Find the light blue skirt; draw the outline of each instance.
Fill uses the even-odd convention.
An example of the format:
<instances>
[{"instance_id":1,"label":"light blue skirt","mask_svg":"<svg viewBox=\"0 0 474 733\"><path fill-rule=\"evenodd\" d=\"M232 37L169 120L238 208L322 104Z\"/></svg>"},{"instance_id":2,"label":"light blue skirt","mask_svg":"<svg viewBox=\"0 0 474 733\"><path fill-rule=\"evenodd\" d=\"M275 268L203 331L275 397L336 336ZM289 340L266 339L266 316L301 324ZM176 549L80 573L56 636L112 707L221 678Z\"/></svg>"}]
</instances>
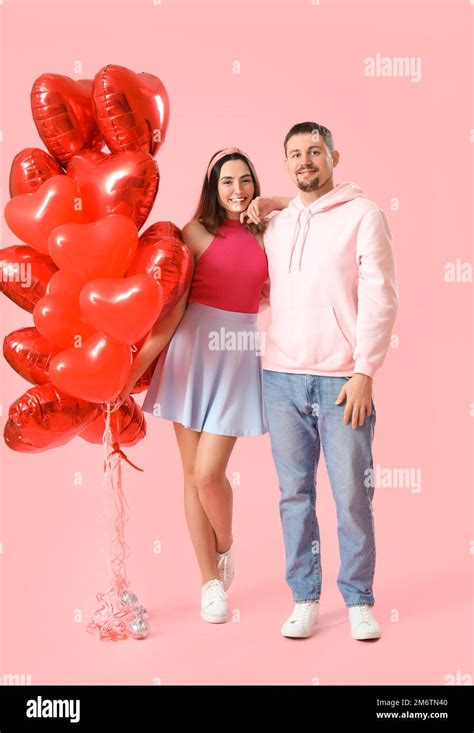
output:
<instances>
[{"instance_id":1,"label":"light blue skirt","mask_svg":"<svg viewBox=\"0 0 474 733\"><path fill-rule=\"evenodd\" d=\"M160 354L142 406L143 410L157 417L177 422L190 429L221 435L234 436L256 436L269 432L263 397L261 351L262 334L258 331L257 314L230 311L194 302L188 302L183 318L170 341Z\"/></svg>"}]
</instances>

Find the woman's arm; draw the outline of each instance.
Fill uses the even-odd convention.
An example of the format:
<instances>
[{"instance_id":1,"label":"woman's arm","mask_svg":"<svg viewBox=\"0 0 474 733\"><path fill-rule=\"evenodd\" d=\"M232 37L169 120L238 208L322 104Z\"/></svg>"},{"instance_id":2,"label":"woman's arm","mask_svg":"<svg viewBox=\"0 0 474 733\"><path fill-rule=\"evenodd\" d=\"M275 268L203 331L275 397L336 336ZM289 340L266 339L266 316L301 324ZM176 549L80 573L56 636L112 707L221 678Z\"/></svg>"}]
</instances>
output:
<instances>
[{"instance_id":1,"label":"woman's arm","mask_svg":"<svg viewBox=\"0 0 474 733\"><path fill-rule=\"evenodd\" d=\"M266 309L270 306L270 280L268 276L261 290L259 298L259 306L258 311L259 313ZM264 238L263 233L254 234L265 253Z\"/></svg>"},{"instance_id":2,"label":"woman's arm","mask_svg":"<svg viewBox=\"0 0 474 733\"><path fill-rule=\"evenodd\" d=\"M280 210L287 207L291 201L295 197L281 196L274 196L269 198L273 203L273 210Z\"/></svg>"},{"instance_id":3,"label":"woman's arm","mask_svg":"<svg viewBox=\"0 0 474 733\"><path fill-rule=\"evenodd\" d=\"M270 305L270 282L269 277L264 284L260 294L259 305L259 313L267 309Z\"/></svg>"},{"instance_id":4,"label":"woman's arm","mask_svg":"<svg viewBox=\"0 0 474 733\"><path fill-rule=\"evenodd\" d=\"M261 220L276 210L280 210L287 207L292 199L292 197L278 196L267 197L259 196L252 200L247 210L241 214L241 220L244 224L247 220L255 224L260 224Z\"/></svg>"},{"instance_id":5,"label":"woman's arm","mask_svg":"<svg viewBox=\"0 0 474 733\"><path fill-rule=\"evenodd\" d=\"M196 251L196 223L200 227L199 223L191 221L183 227L182 234L184 242L193 255L193 271L187 289L180 299L169 313L155 323L135 359L131 369L131 378L135 378L135 383L142 375L171 339L183 316L185 311L188 297L192 282L194 272Z\"/></svg>"},{"instance_id":6,"label":"woman's arm","mask_svg":"<svg viewBox=\"0 0 474 733\"><path fill-rule=\"evenodd\" d=\"M114 401L116 407L125 401L137 382L153 361L161 352L169 342L183 317L192 280L191 281L186 291L168 314L162 318L156 321L139 351L132 363L127 381Z\"/></svg>"},{"instance_id":7,"label":"woman's arm","mask_svg":"<svg viewBox=\"0 0 474 733\"><path fill-rule=\"evenodd\" d=\"M182 229L183 241L193 254L193 270L188 287L174 307L164 316L156 321L139 351L132 363L127 381L115 400L115 404L119 405L126 399L133 388L142 375L170 341L184 314L190 289L192 284L195 262L195 237L193 223L191 222Z\"/></svg>"},{"instance_id":8,"label":"woman's arm","mask_svg":"<svg viewBox=\"0 0 474 733\"><path fill-rule=\"evenodd\" d=\"M171 339L183 316L185 311L191 283L190 283L187 289L176 304L169 313L155 322L140 350L135 358L130 371L130 377L128 381L134 380L134 385L150 365L166 346Z\"/></svg>"}]
</instances>

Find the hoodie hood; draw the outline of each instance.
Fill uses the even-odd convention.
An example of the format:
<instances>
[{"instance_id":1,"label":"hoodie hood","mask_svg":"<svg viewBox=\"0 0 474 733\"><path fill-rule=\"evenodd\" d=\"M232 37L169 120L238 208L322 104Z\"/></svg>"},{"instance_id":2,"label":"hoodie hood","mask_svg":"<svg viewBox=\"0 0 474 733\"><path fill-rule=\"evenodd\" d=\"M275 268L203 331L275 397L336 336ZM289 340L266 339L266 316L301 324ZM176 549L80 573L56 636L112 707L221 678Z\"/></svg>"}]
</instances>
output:
<instances>
[{"instance_id":1,"label":"hoodie hood","mask_svg":"<svg viewBox=\"0 0 474 733\"><path fill-rule=\"evenodd\" d=\"M352 182L338 184L328 192L316 200L309 206L305 206L302 201L299 194L289 203L289 209L292 210L292 215L296 216L296 220L288 268L288 272L291 272L293 254L298 242L299 237L302 236L302 241L298 266L298 270L301 271L301 262L311 219L315 215L341 205L359 197L366 198L366 195L358 185Z\"/></svg>"}]
</instances>

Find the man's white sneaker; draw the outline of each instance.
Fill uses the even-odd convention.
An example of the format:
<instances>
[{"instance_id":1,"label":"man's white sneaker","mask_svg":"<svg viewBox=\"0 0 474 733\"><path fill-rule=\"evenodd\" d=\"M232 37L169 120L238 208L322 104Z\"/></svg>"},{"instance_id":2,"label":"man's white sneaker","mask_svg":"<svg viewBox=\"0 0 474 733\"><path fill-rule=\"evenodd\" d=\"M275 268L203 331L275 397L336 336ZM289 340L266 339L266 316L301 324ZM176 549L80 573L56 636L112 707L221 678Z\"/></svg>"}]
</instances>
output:
<instances>
[{"instance_id":1,"label":"man's white sneaker","mask_svg":"<svg viewBox=\"0 0 474 733\"><path fill-rule=\"evenodd\" d=\"M297 638L305 638L310 636L312 629L317 622L319 617L319 600L310 600L312 601L297 602L290 617L284 623L281 628L281 634L286 637Z\"/></svg>"},{"instance_id":2,"label":"man's white sneaker","mask_svg":"<svg viewBox=\"0 0 474 733\"><path fill-rule=\"evenodd\" d=\"M234 576L235 569L233 549L233 545L225 552L221 553L217 552L217 565L218 577L224 584L224 590L227 591L230 586Z\"/></svg>"},{"instance_id":3,"label":"man's white sneaker","mask_svg":"<svg viewBox=\"0 0 474 733\"><path fill-rule=\"evenodd\" d=\"M201 591L201 618L206 621L212 623L222 623L226 621L228 616L228 610L226 596L223 583L220 579L212 579L203 585Z\"/></svg>"},{"instance_id":4,"label":"man's white sneaker","mask_svg":"<svg viewBox=\"0 0 474 733\"><path fill-rule=\"evenodd\" d=\"M351 634L353 639L360 640L379 639L382 633L380 626L372 614L372 607L369 605L349 606L349 618L351 626Z\"/></svg>"}]
</instances>

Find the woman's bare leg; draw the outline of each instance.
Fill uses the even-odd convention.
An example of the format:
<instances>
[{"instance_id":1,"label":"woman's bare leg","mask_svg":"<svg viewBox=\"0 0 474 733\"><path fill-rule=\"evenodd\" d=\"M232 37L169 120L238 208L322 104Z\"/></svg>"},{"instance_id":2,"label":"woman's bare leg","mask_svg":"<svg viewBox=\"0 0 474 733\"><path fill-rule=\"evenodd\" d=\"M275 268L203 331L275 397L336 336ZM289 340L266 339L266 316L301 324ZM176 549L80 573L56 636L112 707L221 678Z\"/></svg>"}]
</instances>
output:
<instances>
[{"instance_id":1,"label":"woman's bare leg","mask_svg":"<svg viewBox=\"0 0 474 733\"><path fill-rule=\"evenodd\" d=\"M216 537L211 524L202 506L194 477L195 458L202 433L186 428L179 423L173 422L174 427L183 466L184 488L184 503L186 519L192 542L202 577L202 585L210 580L218 577L216 557Z\"/></svg>"},{"instance_id":2,"label":"woman's bare leg","mask_svg":"<svg viewBox=\"0 0 474 733\"><path fill-rule=\"evenodd\" d=\"M232 436L223 436L202 432L197 448L194 465L194 477L198 492L200 502L215 533L216 543L216 549L220 552L226 552L232 543L232 517L233 497L232 488L225 474L228 461L237 438Z\"/></svg>"}]
</instances>

